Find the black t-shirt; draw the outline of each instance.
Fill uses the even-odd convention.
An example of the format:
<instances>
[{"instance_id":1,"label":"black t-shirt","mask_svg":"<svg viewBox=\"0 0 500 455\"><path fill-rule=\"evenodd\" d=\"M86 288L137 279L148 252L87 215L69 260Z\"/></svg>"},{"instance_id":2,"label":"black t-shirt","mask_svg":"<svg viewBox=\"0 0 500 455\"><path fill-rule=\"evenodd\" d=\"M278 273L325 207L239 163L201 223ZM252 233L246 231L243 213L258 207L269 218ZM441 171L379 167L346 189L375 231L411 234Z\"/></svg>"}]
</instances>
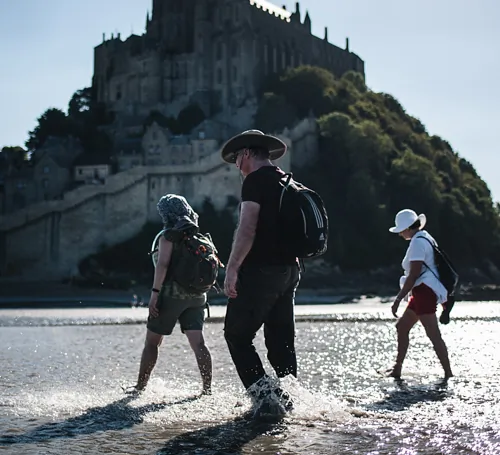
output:
<instances>
[{"instance_id":1,"label":"black t-shirt","mask_svg":"<svg viewBox=\"0 0 500 455\"><path fill-rule=\"evenodd\" d=\"M279 182L279 178L285 173L276 166L264 166L249 174L245 179L242 186L242 202L252 201L260 205L259 217L256 230L256 234L253 245L243 264L262 265L292 265L296 263L296 258L284 253L279 246L280 229L278 224L279 206L279 202L282 188Z\"/></svg>"}]
</instances>

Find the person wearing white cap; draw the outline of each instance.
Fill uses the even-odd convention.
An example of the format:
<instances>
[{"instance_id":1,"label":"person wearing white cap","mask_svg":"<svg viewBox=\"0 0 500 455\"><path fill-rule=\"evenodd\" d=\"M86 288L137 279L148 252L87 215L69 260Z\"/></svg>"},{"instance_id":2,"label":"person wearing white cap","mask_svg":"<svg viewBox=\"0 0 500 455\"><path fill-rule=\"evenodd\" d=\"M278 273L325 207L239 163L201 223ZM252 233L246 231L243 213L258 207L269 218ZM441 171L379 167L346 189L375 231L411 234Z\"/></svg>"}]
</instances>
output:
<instances>
[{"instance_id":1,"label":"person wearing white cap","mask_svg":"<svg viewBox=\"0 0 500 455\"><path fill-rule=\"evenodd\" d=\"M447 348L441 335L436 314L437 304L444 304L447 300L447 290L439 280L432 244L436 244L435 240L427 231L423 230L427 220L424 214L417 215L415 211L408 209L399 211L395 218L395 226L390 228L389 231L398 235L410 242L402 263L404 274L400 280L400 290L391 308L394 317L398 317L397 311L402 300L411 294L407 308L396 324L398 337L398 350L395 365L386 372L389 376L400 378L403 364L409 345L409 333L418 320L423 325L444 370L445 378L453 377L450 365Z\"/></svg>"}]
</instances>

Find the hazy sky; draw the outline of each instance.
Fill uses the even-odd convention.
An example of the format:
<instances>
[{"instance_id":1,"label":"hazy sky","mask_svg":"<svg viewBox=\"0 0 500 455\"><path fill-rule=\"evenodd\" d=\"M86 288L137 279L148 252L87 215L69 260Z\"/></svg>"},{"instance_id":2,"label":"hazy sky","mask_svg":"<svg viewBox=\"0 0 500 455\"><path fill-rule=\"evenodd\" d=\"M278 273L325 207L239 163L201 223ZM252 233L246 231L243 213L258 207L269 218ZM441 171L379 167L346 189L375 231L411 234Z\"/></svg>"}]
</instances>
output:
<instances>
[{"instance_id":1,"label":"hazy sky","mask_svg":"<svg viewBox=\"0 0 500 455\"><path fill-rule=\"evenodd\" d=\"M324 37L324 26L329 27L329 41L343 48L347 35L350 39L350 48L365 61L367 83L372 90L390 93L400 101L408 113L421 119L431 134L437 134L448 140L460 155L470 160L489 185L495 200L500 201L500 180L496 175L500 166L496 129L500 128L500 2L496 0L304 0L300 2L302 15L308 10L312 20L314 34ZM139 34L144 31L146 12L151 8L152 0L4 0L0 2L0 145L24 145L28 131L36 125L36 119L48 107L65 108L74 90L90 85L93 68L93 47L102 41L102 33L120 32L123 39L133 31ZM295 10L295 2L282 0L274 3L287 6L287 10Z\"/></svg>"}]
</instances>

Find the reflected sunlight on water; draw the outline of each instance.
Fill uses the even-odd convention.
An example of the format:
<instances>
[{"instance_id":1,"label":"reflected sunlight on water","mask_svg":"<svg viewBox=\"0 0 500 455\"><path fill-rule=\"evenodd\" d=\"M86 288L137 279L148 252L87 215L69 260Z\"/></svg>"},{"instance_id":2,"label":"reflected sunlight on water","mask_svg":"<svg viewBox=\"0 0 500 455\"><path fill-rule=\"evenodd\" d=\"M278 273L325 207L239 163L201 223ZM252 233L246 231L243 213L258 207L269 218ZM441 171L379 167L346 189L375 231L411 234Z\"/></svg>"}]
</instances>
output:
<instances>
[{"instance_id":1,"label":"reflected sunlight on water","mask_svg":"<svg viewBox=\"0 0 500 455\"><path fill-rule=\"evenodd\" d=\"M295 411L280 423L257 423L242 418L250 408L228 354L220 321L206 325L206 338L214 358L214 395L199 397L201 385L194 357L178 328L163 344L158 364L146 392L138 397L124 396L121 386L134 383L145 330L144 309L0 310L0 363L0 453L47 454L83 453L146 454L405 454L500 454L500 363L498 359L500 303L461 304L449 326L441 326L456 376L446 384L440 380L441 368L421 326L414 328L401 382L379 376L375 370L389 366L394 358L396 346L394 320L388 316L388 306L372 301L356 305L297 307L298 318L315 313L319 316L297 324L297 351L299 358L299 380L285 379L284 384L295 399ZM214 307L211 313L218 317L223 316L224 307ZM265 353L260 333L256 341L260 352Z\"/></svg>"}]
</instances>

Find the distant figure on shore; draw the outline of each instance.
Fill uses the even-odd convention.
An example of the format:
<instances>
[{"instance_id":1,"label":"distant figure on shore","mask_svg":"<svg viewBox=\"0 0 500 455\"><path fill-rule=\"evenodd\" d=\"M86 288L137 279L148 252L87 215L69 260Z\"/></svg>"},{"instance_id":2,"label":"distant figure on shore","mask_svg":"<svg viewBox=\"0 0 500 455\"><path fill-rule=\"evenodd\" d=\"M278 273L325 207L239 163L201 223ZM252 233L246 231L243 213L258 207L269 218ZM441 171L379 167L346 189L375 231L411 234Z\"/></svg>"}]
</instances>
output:
<instances>
[{"instance_id":1,"label":"distant figure on shore","mask_svg":"<svg viewBox=\"0 0 500 455\"><path fill-rule=\"evenodd\" d=\"M149 313L145 345L143 350L137 384L126 391L132 393L143 390L147 384L158 357L159 348L165 335L170 335L178 320L182 331L186 336L196 357L202 380L202 394L211 394L212 370L212 358L204 340L203 329L207 304L207 292L212 286L218 270L212 240L198 233L198 216L183 196L168 193L159 200L157 207L165 228L158 235L158 251L153 251L155 267L154 279L149 302ZM208 268L204 270L198 269L198 264L208 264Z\"/></svg>"},{"instance_id":2,"label":"distant figure on shore","mask_svg":"<svg viewBox=\"0 0 500 455\"><path fill-rule=\"evenodd\" d=\"M399 212L395 218L395 226L390 228L390 232L395 233L410 242L402 263L404 274L400 280L400 290L391 308L394 317L398 317L397 311L401 302L411 292L408 306L396 325L398 340L397 356L395 364L392 368L386 371L387 375L397 378L401 377L402 368L409 344L409 333L417 321L421 322L431 342L444 370L445 379L453 376L451 369L447 348L442 338L436 315L437 304L444 304L447 300L448 294L446 289L439 279L432 245L437 243L427 231L423 230L426 223L426 218L424 214L418 215L412 210L406 209Z\"/></svg>"},{"instance_id":3,"label":"distant figure on shore","mask_svg":"<svg viewBox=\"0 0 500 455\"><path fill-rule=\"evenodd\" d=\"M297 376L297 364L295 348L294 296L300 277L298 262L295 254L288 254L280 249L279 207L281 191L280 180L285 173L271 162L286 153L286 144L277 138L251 129L229 140L222 149L222 159L228 163L235 164L244 178L242 192L239 221L226 271L224 287L228 300L224 329L225 336L232 359L241 380L255 404L255 413L276 414L291 408L293 404L288 394L273 385L271 379L267 376L253 342L256 333L264 324L264 335L270 363L279 378L289 375Z\"/></svg>"}]
</instances>

